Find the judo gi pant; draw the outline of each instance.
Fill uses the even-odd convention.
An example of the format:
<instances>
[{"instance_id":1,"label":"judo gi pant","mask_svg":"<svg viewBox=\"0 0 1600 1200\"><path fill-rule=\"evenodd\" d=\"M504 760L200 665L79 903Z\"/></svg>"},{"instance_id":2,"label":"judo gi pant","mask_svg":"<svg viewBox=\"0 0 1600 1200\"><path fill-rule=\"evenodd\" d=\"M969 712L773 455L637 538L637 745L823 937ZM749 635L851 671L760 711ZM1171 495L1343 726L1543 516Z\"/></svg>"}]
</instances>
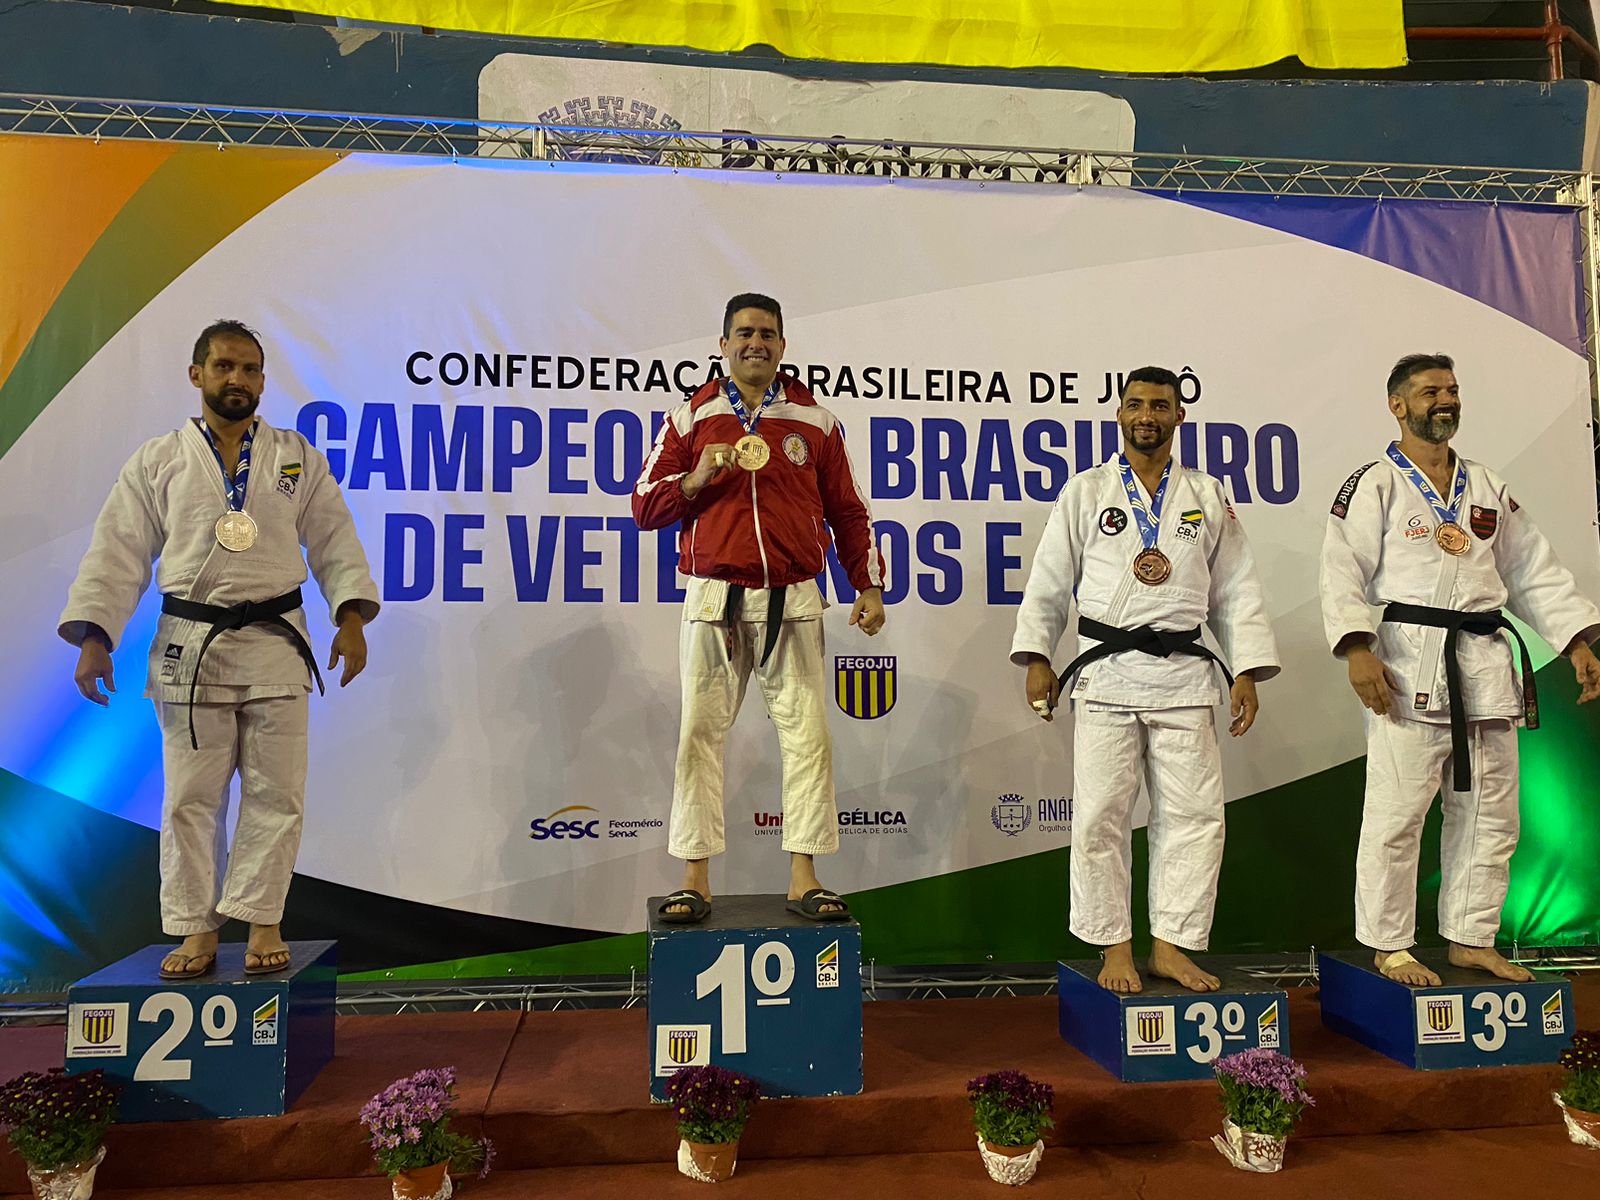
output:
<instances>
[{"instance_id":1,"label":"judo gi pant","mask_svg":"<svg viewBox=\"0 0 1600 1200\"><path fill-rule=\"evenodd\" d=\"M1424 820L1435 794L1442 794L1441 883L1438 905L1439 933L1449 941L1468 947L1493 947L1508 886L1509 861L1519 836L1517 728L1509 719L1468 722L1468 752L1471 756L1472 786L1468 792L1453 791L1450 726L1367 714L1368 758L1364 810L1357 858L1355 904L1357 936L1362 943L1379 951L1407 949L1415 943L1419 846Z\"/></svg>"},{"instance_id":2,"label":"judo gi pant","mask_svg":"<svg viewBox=\"0 0 1600 1200\"><path fill-rule=\"evenodd\" d=\"M194 725L200 749L191 747L188 705L155 701L162 732L165 788L160 838L161 912L164 932L178 937L217 930L229 917L267 926L280 922L301 838L307 759L308 695L303 694L230 703L194 704ZM235 773L241 782L237 829L230 852L227 835L229 791Z\"/></svg>"},{"instance_id":3,"label":"judo gi pant","mask_svg":"<svg viewBox=\"0 0 1600 1200\"><path fill-rule=\"evenodd\" d=\"M1211 708L1133 709L1082 701L1074 703L1074 805L1070 859L1070 930L1077 937L1092 944L1111 945L1132 939L1131 866L1132 818L1143 778L1152 805L1148 823L1150 928L1154 936L1187 950L1204 950L1208 946L1224 842L1224 801L1220 755Z\"/></svg>"},{"instance_id":4,"label":"judo gi pant","mask_svg":"<svg viewBox=\"0 0 1600 1200\"><path fill-rule=\"evenodd\" d=\"M725 638L726 624L702 621L683 621L680 634L682 709L668 847L670 855L684 859L702 859L725 851L724 760L727 736L740 709L750 675L755 674L778 738L782 765L782 849L805 854L831 853L838 849L838 829L823 652L822 619L783 620L777 642L765 666L757 665L766 631L763 622L735 620L731 661Z\"/></svg>"}]
</instances>

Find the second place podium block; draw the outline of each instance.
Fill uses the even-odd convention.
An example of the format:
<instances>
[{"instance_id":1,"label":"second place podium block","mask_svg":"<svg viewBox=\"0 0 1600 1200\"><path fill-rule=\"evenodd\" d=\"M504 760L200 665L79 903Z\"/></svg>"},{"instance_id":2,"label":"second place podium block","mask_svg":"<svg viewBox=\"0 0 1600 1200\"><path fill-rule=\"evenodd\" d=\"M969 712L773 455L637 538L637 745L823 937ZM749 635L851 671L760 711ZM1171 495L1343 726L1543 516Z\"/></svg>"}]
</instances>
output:
<instances>
[{"instance_id":1,"label":"second place podium block","mask_svg":"<svg viewBox=\"0 0 1600 1200\"><path fill-rule=\"evenodd\" d=\"M1195 993L1170 980L1145 975L1142 992L1130 996L1112 992L1098 984L1099 960L1058 963L1060 1033L1064 1039L1124 1082L1147 1082L1211 1078L1215 1059L1247 1049L1266 1048L1290 1054L1287 995L1282 989L1263 983L1211 959L1200 964L1222 980L1219 992Z\"/></svg>"},{"instance_id":2,"label":"second place podium block","mask_svg":"<svg viewBox=\"0 0 1600 1200\"><path fill-rule=\"evenodd\" d=\"M663 898L649 899L648 1024L652 1098L664 1100L667 1078L684 1066L714 1064L757 1079L766 1097L856 1094L862 1090L862 1005L860 979L860 926L854 921L814 922L786 911L783 895L716 896L709 916L699 925L664 924L655 913Z\"/></svg>"}]
</instances>

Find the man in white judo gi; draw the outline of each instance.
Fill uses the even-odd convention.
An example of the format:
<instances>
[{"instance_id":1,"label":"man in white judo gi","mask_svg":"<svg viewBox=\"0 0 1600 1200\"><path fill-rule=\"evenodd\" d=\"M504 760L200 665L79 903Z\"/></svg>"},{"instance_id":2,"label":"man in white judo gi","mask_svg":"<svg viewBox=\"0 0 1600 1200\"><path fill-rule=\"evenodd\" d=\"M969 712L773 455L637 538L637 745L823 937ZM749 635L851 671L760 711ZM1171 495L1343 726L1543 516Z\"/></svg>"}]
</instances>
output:
<instances>
[{"instance_id":1,"label":"man in white judo gi","mask_svg":"<svg viewBox=\"0 0 1600 1200\"><path fill-rule=\"evenodd\" d=\"M1146 366L1128 374L1118 408L1124 450L1117 458L1070 479L1054 505L1031 568L1017 622L1010 659L1027 668L1026 698L1047 721L1073 675L1075 813L1071 846L1070 927L1075 937L1106 948L1099 983L1116 992L1137 993L1143 986L1132 956L1131 820L1142 776L1149 792L1151 972L1199 992L1217 990L1220 981L1187 956L1208 946L1224 839L1224 792L1212 708L1223 699L1217 676L1228 671L1200 642L1200 625L1209 624L1226 660L1239 670L1230 680L1231 734L1242 736L1259 711L1255 683L1278 674L1279 661L1250 547L1218 480L1172 460L1171 440L1184 415L1172 371ZM1051 662L1076 597L1079 656L1059 677Z\"/></svg>"},{"instance_id":2,"label":"man in white judo gi","mask_svg":"<svg viewBox=\"0 0 1600 1200\"><path fill-rule=\"evenodd\" d=\"M307 755L308 697L312 680L322 685L309 644L300 593L308 561L337 626L327 669L344 659L341 687L363 670L368 656L362 627L378 613L378 594L348 508L322 454L296 432L274 429L255 415L264 387L264 355L256 334L237 321L219 321L201 332L188 377L201 396L201 416L143 444L125 464L103 508L58 625L60 636L81 649L74 679L85 698L104 706L115 689L111 656L154 571L164 607L149 654L148 685L162 731L165 790L160 845L162 925L165 933L185 939L160 965L163 978L187 978L208 972L214 964L220 928L230 916L250 923L245 969L255 975L285 970L291 958L279 928L301 835ZM240 810L231 853L227 844L226 805L233 774L240 777Z\"/></svg>"},{"instance_id":3,"label":"man in white judo gi","mask_svg":"<svg viewBox=\"0 0 1600 1200\"><path fill-rule=\"evenodd\" d=\"M810 920L847 919L848 904L818 881L813 856L837 850L838 832L821 620L825 604L815 578L825 567L830 531L857 597L848 622L872 637L884 626L884 563L872 535L870 514L849 462L839 421L796 380L778 373L785 348L781 307L768 296L745 292L727 302L720 345L731 375L708 383L666 416L634 490L632 508L640 529L656 529L681 521L679 571L688 578L679 643L682 707L668 851L685 862L684 885L659 906L664 923L699 923L710 911L709 857L725 850L723 778L726 741L754 672L779 739L783 765L783 848L791 854L787 908Z\"/></svg>"},{"instance_id":4,"label":"man in white judo gi","mask_svg":"<svg viewBox=\"0 0 1600 1200\"><path fill-rule=\"evenodd\" d=\"M1357 860L1356 933L1384 974L1408 985L1437 986L1440 977L1413 956L1420 832L1435 793L1443 795L1439 929L1449 943L1449 962L1520 982L1532 976L1494 949L1519 828L1517 723L1537 728L1537 702L1529 653L1500 610L1505 606L1571 660L1581 688L1580 704L1600 696L1600 665L1587 644L1600 635L1600 609L1579 594L1573 577L1494 471L1456 455L1449 443L1459 428L1460 394L1451 357L1416 354L1400 359L1388 377L1388 406L1401 434L1382 458L1359 469L1339 489L1328 520L1321 567L1322 616L1333 653L1347 660L1350 683L1367 710L1368 745L1365 802ZM1499 632L1511 634L1520 648L1520 688L1508 642ZM1374 620L1371 605L1383 605L1382 622Z\"/></svg>"}]
</instances>

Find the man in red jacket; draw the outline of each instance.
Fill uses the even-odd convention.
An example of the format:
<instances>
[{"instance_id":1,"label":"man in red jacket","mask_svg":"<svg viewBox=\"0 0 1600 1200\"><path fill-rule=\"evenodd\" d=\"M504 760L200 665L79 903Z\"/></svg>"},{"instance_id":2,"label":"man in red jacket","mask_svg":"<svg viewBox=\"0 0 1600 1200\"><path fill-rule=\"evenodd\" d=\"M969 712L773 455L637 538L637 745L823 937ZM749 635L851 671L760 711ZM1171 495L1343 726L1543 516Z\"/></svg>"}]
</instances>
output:
<instances>
[{"instance_id":1,"label":"man in red jacket","mask_svg":"<svg viewBox=\"0 0 1600 1200\"><path fill-rule=\"evenodd\" d=\"M710 911L708 858L724 850L723 764L726 741L753 669L778 736L783 765L783 848L792 855L787 908L813 920L845 920L849 907L817 880L812 856L837 850L838 834L823 653L823 599L815 578L824 568L831 533L857 596L849 621L871 636L883 627L884 562L873 537L870 513L850 465L839 423L798 381L777 373L785 348L780 305L765 295L741 294L728 301L720 343L731 377L710 382L667 415L641 473L632 501L635 520L646 531L681 522L679 571L688 578L679 652L683 703L668 851L686 862L684 886L665 900L659 914L668 923L696 923Z\"/></svg>"}]
</instances>

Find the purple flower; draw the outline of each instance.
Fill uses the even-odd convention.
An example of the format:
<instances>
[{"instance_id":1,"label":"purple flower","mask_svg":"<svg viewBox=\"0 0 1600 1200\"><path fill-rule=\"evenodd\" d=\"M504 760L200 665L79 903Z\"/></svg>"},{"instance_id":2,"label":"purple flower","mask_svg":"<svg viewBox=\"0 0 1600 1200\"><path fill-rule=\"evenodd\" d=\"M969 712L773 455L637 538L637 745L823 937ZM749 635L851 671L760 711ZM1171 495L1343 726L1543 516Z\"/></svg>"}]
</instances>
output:
<instances>
[{"instance_id":1,"label":"purple flower","mask_svg":"<svg viewBox=\"0 0 1600 1200\"><path fill-rule=\"evenodd\" d=\"M1241 1086L1275 1092L1287 1102L1311 1105L1315 1102L1301 1085L1306 1073L1304 1066L1291 1058L1272 1049L1256 1048L1217 1059L1213 1068L1219 1077L1226 1077Z\"/></svg>"}]
</instances>

